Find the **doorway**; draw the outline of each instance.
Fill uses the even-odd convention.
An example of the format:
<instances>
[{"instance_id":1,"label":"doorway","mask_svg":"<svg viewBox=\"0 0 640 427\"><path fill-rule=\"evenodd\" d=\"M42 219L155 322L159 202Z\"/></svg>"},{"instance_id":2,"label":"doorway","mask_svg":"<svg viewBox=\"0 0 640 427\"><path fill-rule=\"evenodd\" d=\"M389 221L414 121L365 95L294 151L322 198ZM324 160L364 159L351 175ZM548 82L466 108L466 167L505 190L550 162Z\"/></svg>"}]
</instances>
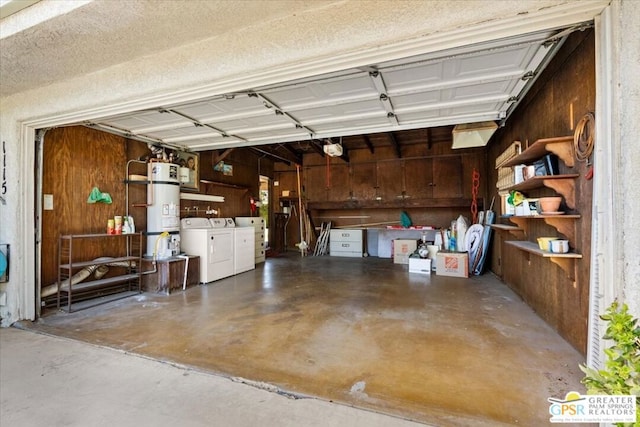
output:
<instances>
[{"instance_id":1,"label":"doorway","mask_svg":"<svg viewBox=\"0 0 640 427\"><path fill-rule=\"evenodd\" d=\"M259 203L259 216L264 219L265 227L265 248L269 248L269 230L270 204L269 202L270 198L270 185L271 181L269 177L260 175Z\"/></svg>"}]
</instances>

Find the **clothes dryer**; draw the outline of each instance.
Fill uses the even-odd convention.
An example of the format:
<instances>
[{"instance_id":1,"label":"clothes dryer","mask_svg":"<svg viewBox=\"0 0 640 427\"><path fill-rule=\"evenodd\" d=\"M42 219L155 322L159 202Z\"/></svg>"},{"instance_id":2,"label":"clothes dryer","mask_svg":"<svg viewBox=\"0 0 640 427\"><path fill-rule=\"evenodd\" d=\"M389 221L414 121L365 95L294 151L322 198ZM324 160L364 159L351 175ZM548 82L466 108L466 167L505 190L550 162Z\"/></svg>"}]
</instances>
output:
<instances>
[{"instance_id":1,"label":"clothes dryer","mask_svg":"<svg viewBox=\"0 0 640 427\"><path fill-rule=\"evenodd\" d=\"M234 272L237 274L255 269L255 231L253 227L235 227L234 230L235 235L234 248Z\"/></svg>"},{"instance_id":2,"label":"clothes dryer","mask_svg":"<svg viewBox=\"0 0 640 427\"><path fill-rule=\"evenodd\" d=\"M181 236L184 231L184 243L181 238L182 251L190 255L196 255L200 257L200 283L207 283L234 275L233 253L234 249L234 235L233 228L226 228L224 219L186 218L181 220Z\"/></svg>"}]
</instances>

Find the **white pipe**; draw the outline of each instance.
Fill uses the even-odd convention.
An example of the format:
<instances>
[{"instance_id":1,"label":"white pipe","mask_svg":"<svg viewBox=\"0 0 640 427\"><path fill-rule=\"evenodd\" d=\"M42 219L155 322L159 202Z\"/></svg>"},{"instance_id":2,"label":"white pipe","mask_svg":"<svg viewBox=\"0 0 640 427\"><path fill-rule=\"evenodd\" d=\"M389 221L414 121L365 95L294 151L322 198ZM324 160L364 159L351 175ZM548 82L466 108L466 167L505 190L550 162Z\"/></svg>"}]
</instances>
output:
<instances>
[{"instance_id":1,"label":"white pipe","mask_svg":"<svg viewBox=\"0 0 640 427\"><path fill-rule=\"evenodd\" d=\"M183 281L183 287L182 285L183 292L186 288L187 276L188 271L189 257L190 256L185 255L177 255L177 258L185 259L185 265Z\"/></svg>"}]
</instances>

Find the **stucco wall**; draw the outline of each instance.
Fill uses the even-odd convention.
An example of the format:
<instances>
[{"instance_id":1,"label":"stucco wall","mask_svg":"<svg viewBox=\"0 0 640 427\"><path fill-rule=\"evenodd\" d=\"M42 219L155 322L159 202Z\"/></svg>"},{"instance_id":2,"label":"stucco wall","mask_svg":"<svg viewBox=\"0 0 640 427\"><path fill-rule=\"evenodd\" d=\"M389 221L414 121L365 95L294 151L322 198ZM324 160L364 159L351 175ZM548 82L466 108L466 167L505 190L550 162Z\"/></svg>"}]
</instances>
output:
<instances>
[{"instance_id":1,"label":"stucco wall","mask_svg":"<svg viewBox=\"0 0 640 427\"><path fill-rule=\"evenodd\" d=\"M160 101L173 102L300 77L356 64L365 64L373 58L390 59L394 56L476 42L532 29L533 23L542 29L549 18L534 20L547 14L551 7L571 2L546 0L511 2L478 1L462 2L440 1L392 2L327 2L318 7L263 24L235 31L67 80L0 99L0 136L6 143L6 204L0 204L0 241L12 244L11 281L0 288L8 300L0 309L3 327L17 320L34 318L35 263L32 255L35 249L33 220L35 211L33 170L35 165L34 128L72 122L135 109L157 105ZM621 71L621 82L637 89L632 70L638 59L638 8L622 0L619 16L619 45L637 47L620 51L620 64L629 66L629 70ZM628 111L629 120L619 124L624 130L620 144L627 147L637 146L637 106L629 91L614 100L622 111ZM640 231L629 226L625 239L625 251L630 257L640 250ZM625 157L621 171L629 174L628 186L640 177L640 173L632 162L637 154ZM639 215L637 199L631 198L624 214L626 224L632 225ZM624 276L637 282L640 267L629 259ZM638 291L627 286L627 294L638 296ZM92 58L77 58L84 62Z\"/></svg>"},{"instance_id":2,"label":"stucco wall","mask_svg":"<svg viewBox=\"0 0 640 427\"><path fill-rule=\"evenodd\" d=\"M618 231L623 242L624 267L624 286L621 295L636 317L640 318L640 197L638 197L638 184L640 180L640 116L640 48L640 9L637 2L626 0L620 2L619 25L619 40L617 44L620 48L617 53L619 79L616 94L619 99L617 105L621 120L613 125L619 126L620 138L617 142L621 154L619 178L622 188L622 197L619 205L613 208L623 211L623 223Z\"/></svg>"}]
</instances>

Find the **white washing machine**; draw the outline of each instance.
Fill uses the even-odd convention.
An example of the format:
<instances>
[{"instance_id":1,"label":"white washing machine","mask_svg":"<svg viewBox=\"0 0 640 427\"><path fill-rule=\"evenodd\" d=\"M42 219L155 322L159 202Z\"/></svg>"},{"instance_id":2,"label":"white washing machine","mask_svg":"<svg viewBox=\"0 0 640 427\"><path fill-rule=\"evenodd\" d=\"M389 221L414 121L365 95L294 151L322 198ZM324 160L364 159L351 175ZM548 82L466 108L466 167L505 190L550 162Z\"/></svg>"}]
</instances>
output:
<instances>
[{"instance_id":1,"label":"white washing machine","mask_svg":"<svg viewBox=\"0 0 640 427\"><path fill-rule=\"evenodd\" d=\"M181 248L187 255L196 255L200 257L200 283L207 283L234 275L234 233L233 228L227 228L225 219L187 218L181 220Z\"/></svg>"}]
</instances>

